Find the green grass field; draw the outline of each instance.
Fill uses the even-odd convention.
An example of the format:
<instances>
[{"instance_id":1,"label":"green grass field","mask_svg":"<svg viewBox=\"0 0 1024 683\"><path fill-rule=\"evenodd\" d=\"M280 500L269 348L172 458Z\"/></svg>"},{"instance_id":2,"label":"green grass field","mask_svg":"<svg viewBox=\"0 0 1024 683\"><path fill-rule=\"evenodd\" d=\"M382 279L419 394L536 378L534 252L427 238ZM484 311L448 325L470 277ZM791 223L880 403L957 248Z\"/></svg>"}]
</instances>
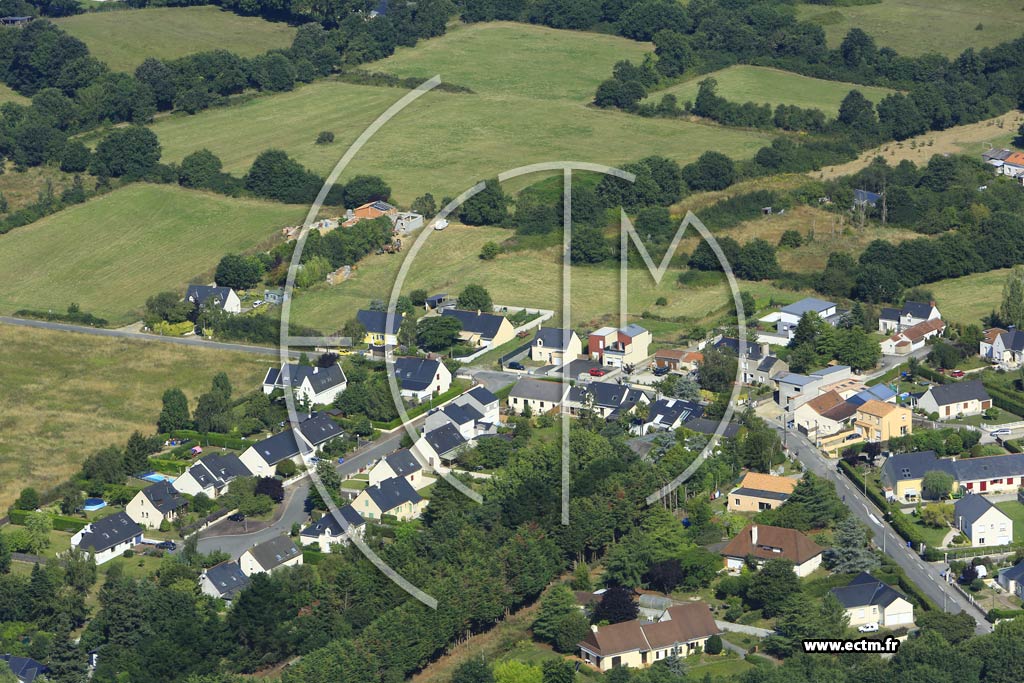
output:
<instances>
[{"instance_id":1,"label":"green grass field","mask_svg":"<svg viewBox=\"0 0 1024 683\"><path fill-rule=\"evenodd\" d=\"M342 178L361 173L377 173L392 185L394 198L402 204L429 190L438 198L457 194L479 180L517 166L540 161L569 160L621 164L658 152L686 164L711 147L737 158L749 157L769 140L769 134L677 120L646 119L615 111L599 110L586 105L598 83L609 74L615 61L636 55L638 43L606 36L528 26L502 24L465 27L366 67L370 70L429 76L438 73L451 82L471 86L476 94L429 93L394 118L362 149ZM405 92L401 89L369 87L328 81L304 86L293 92L255 98L238 106L208 111L194 116L174 115L152 124L164 148L164 160L173 161L205 146L221 156L227 170L244 173L257 153L271 147L281 148L318 173L326 174L366 126ZM334 145L315 145L316 133L326 130L336 134ZM574 66L570 55L587 55Z\"/></svg>"},{"instance_id":2,"label":"green grass field","mask_svg":"<svg viewBox=\"0 0 1024 683\"><path fill-rule=\"evenodd\" d=\"M465 284L478 283L486 286L497 304L530 306L561 311L562 268L557 247L516 251L501 255L489 262L477 258L481 248L486 241L502 242L513 234L508 230L488 227L468 227L454 224L442 232L431 232L410 267L403 291L424 288L432 292L458 293ZM293 302L292 321L324 330L335 330L373 299L388 299L407 249L402 255L371 255L362 261L351 279L334 286L322 285L296 296ZM722 283L698 288L683 288L677 283L678 269L670 268L657 287L645 268L630 269L628 294L630 313L636 315L647 309L665 317L686 316L696 320L725 308L728 288ZM578 325L594 324L617 316L619 296L619 273L618 266L572 267L572 324ZM778 301L797 300L801 293L780 290L767 283L742 283L741 288L766 301L772 296ZM663 295L668 305L656 307L654 302ZM677 337L683 326L671 323ZM653 257L660 263L660 253Z\"/></svg>"},{"instance_id":3,"label":"green grass field","mask_svg":"<svg viewBox=\"0 0 1024 683\"><path fill-rule=\"evenodd\" d=\"M222 255L247 250L270 241L283 225L303 220L303 208L253 200L242 200L182 189L176 186L133 184L3 235L0 256L0 312L7 314L21 308L64 310L70 302L79 303L82 309L119 324L135 321L147 297L166 290L183 291L189 281L207 282Z\"/></svg>"},{"instance_id":4,"label":"green grass field","mask_svg":"<svg viewBox=\"0 0 1024 683\"><path fill-rule=\"evenodd\" d=\"M254 17L245 17L210 6L198 6L85 13L55 21L61 28L85 42L93 55L116 71L131 71L148 57L171 59L198 52L222 49L250 58L272 49L289 47L296 29L283 23L273 23Z\"/></svg>"},{"instance_id":5,"label":"green grass field","mask_svg":"<svg viewBox=\"0 0 1024 683\"><path fill-rule=\"evenodd\" d=\"M0 386L13 390L0 391L0 510L6 510L22 487L31 484L45 490L70 476L93 451L111 444L122 446L133 430L153 433L164 389L179 386L192 401L208 388L214 373L227 371L237 394L253 389L264 375L269 360L248 354L172 346L161 343L96 337L87 335L0 325L0 344L6 359L0 366Z\"/></svg>"},{"instance_id":6,"label":"green grass field","mask_svg":"<svg viewBox=\"0 0 1024 683\"><path fill-rule=\"evenodd\" d=\"M1013 520L1013 538L1014 542L1020 542L1024 541L1024 505L1015 501L1006 501L1008 502L997 503L996 506Z\"/></svg>"},{"instance_id":7,"label":"green grass field","mask_svg":"<svg viewBox=\"0 0 1024 683\"><path fill-rule=\"evenodd\" d=\"M902 55L918 55L932 52L954 57L968 47L987 47L1018 38L1024 31L1024 13L1018 0L883 0L877 4L855 6L829 7L818 4L804 4L797 7L797 18L822 24L830 47L838 46L850 28L859 27L875 38L878 47L892 47Z\"/></svg>"},{"instance_id":8,"label":"green grass field","mask_svg":"<svg viewBox=\"0 0 1024 683\"><path fill-rule=\"evenodd\" d=\"M944 319L962 323L979 323L982 317L999 308L1004 283L1008 274L1008 269L1001 269L932 283L925 286L933 292Z\"/></svg>"},{"instance_id":9,"label":"green grass field","mask_svg":"<svg viewBox=\"0 0 1024 683\"><path fill-rule=\"evenodd\" d=\"M772 68L739 65L706 74L663 90L652 92L647 99L657 102L664 94L670 93L676 96L680 104L696 99L700 81L712 76L718 83L718 94L733 102L741 103L750 101L758 104L767 103L774 107L779 104L797 105L806 108L817 108L829 116L836 116L841 100L853 89L859 89L870 101L877 102L893 91L889 89L812 78Z\"/></svg>"},{"instance_id":10,"label":"green grass field","mask_svg":"<svg viewBox=\"0 0 1024 683\"><path fill-rule=\"evenodd\" d=\"M21 95L13 90L7 85L0 83L0 104L11 102L19 104L29 104L29 99Z\"/></svg>"}]
</instances>

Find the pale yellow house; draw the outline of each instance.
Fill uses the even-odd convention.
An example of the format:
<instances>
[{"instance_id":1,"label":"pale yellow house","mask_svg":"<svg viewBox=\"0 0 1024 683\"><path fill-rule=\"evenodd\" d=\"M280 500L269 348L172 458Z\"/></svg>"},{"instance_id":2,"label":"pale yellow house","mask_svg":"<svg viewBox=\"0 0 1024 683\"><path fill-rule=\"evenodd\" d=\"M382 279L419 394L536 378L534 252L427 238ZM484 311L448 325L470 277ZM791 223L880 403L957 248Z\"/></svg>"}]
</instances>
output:
<instances>
[{"instance_id":1,"label":"pale yellow house","mask_svg":"<svg viewBox=\"0 0 1024 683\"><path fill-rule=\"evenodd\" d=\"M703 601L674 606L666 610L660 621L652 623L643 623L637 620L602 626L591 626L591 632L579 643L580 657L591 666L603 672L622 666L637 668L646 668L673 655L682 658L704 649L708 638L721 633L707 605Z\"/></svg>"},{"instance_id":2,"label":"pale yellow house","mask_svg":"<svg viewBox=\"0 0 1024 683\"><path fill-rule=\"evenodd\" d=\"M126 506L125 511L132 520L145 528L156 529L166 520L169 524L174 518L187 504L187 500L167 481L161 481L139 491Z\"/></svg>"},{"instance_id":3,"label":"pale yellow house","mask_svg":"<svg viewBox=\"0 0 1024 683\"><path fill-rule=\"evenodd\" d=\"M886 584L865 572L861 573L845 586L834 588L830 591L844 608L849 619L849 625L853 627L873 623L885 628L894 628L914 624L913 605L902 595Z\"/></svg>"},{"instance_id":4,"label":"pale yellow house","mask_svg":"<svg viewBox=\"0 0 1024 683\"><path fill-rule=\"evenodd\" d=\"M748 472L741 481L739 485L728 494L727 509L734 512L756 512L777 507L783 504L788 498L798 483L797 479L770 475L752 472Z\"/></svg>"},{"instance_id":5,"label":"pale yellow house","mask_svg":"<svg viewBox=\"0 0 1024 683\"><path fill-rule=\"evenodd\" d=\"M480 311L470 311L455 309L445 309L441 315L458 319L462 327L459 337L462 342L474 347L481 347L496 348L513 339L515 335L515 330L512 324L503 316Z\"/></svg>"},{"instance_id":6,"label":"pale yellow house","mask_svg":"<svg viewBox=\"0 0 1024 683\"><path fill-rule=\"evenodd\" d=\"M385 515L390 515L401 521L419 518L428 502L417 494L414 488L403 478L396 477L385 480L374 486L369 486L358 494L351 505L353 509L366 519L373 520L379 520Z\"/></svg>"},{"instance_id":7,"label":"pale yellow house","mask_svg":"<svg viewBox=\"0 0 1024 683\"><path fill-rule=\"evenodd\" d=\"M854 420L854 430L868 442L878 442L887 441L891 438L905 436L912 433L912 414L909 409L873 399L866 402L857 409Z\"/></svg>"}]
</instances>

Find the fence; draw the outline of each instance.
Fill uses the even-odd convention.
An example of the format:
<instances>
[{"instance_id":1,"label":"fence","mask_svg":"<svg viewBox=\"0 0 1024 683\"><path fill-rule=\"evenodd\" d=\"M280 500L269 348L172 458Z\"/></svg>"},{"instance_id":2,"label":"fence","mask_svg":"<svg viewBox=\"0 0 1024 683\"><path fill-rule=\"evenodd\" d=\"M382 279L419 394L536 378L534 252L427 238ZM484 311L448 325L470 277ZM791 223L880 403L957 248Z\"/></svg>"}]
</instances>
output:
<instances>
[{"instance_id":1,"label":"fence","mask_svg":"<svg viewBox=\"0 0 1024 683\"><path fill-rule=\"evenodd\" d=\"M499 364L504 367L506 363L517 359L529 351L532 345L532 340L505 354L498 359Z\"/></svg>"}]
</instances>

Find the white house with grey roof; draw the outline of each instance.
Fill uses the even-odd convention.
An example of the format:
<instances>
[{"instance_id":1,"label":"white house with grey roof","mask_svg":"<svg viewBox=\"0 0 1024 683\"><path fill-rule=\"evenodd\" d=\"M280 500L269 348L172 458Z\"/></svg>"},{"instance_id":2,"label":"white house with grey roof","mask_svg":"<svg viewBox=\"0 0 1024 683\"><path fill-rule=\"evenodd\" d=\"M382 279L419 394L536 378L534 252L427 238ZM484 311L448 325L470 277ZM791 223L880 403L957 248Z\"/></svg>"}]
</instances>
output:
<instances>
[{"instance_id":1,"label":"white house with grey roof","mask_svg":"<svg viewBox=\"0 0 1024 683\"><path fill-rule=\"evenodd\" d=\"M125 511L132 520L149 529L158 529L163 522L171 522L182 509L187 506L188 502L169 482L164 480L152 484L139 491L126 506Z\"/></svg>"},{"instance_id":2,"label":"white house with grey roof","mask_svg":"<svg viewBox=\"0 0 1024 683\"><path fill-rule=\"evenodd\" d=\"M1013 539L1013 520L984 496L971 494L964 496L955 502L954 509L953 523L971 542L972 547L1002 546L1010 544Z\"/></svg>"},{"instance_id":3,"label":"white house with grey roof","mask_svg":"<svg viewBox=\"0 0 1024 683\"><path fill-rule=\"evenodd\" d=\"M643 424L639 426L637 430L640 435L644 435L658 431L674 431L692 419L701 418L704 409L699 404L689 401L673 398L662 398L653 402L648 406L646 419Z\"/></svg>"},{"instance_id":4,"label":"white house with grey roof","mask_svg":"<svg viewBox=\"0 0 1024 683\"><path fill-rule=\"evenodd\" d=\"M536 333L530 349L530 360L548 365L559 365L577 358L582 354L582 341L573 329L549 328L541 327Z\"/></svg>"},{"instance_id":5,"label":"white house with grey roof","mask_svg":"<svg viewBox=\"0 0 1024 683\"><path fill-rule=\"evenodd\" d=\"M87 552L94 552L97 565L105 563L142 543L144 529L124 512L118 512L107 517L91 522L71 537L70 546Z\"/></svg>"},{"instance_id":6,"label":"white house with grey roof","mask_svg":"<svg viewBox=\"0 0 1024 683\"><path fill-rule=\"evenodd\" d=\"M302 552L288 536L280 535L256 545L243 552L238 562L243 574L248 577L261 573L270 573L283 567L303 565Z\"/></svg>"},{"instance_id":7,"label":"white house with grey roof","mask_svg":"<svg viewBox=\"0 0 1024 683\"><path fill-rule=\"evenodd\" d=\"M520 378L513 387L508 396L508 404L510 409L517 414L522 414L527 407L536 415L547 413L555 409L560 408L566 395L568 388L558 381L549 381L527 378Z\"/></svg>"},{"instance_id":8,"label":"white house with grey roof","mask_svg":"<svg viewBox=\"0 0 1024 683\"><path fill-rule=\"evenodd\" d=\"M241 300L232 288L224 287L190 284L188 288L184 299L198 308L216 308L232 314L241 313Z\"/></svg>"},{"instance_id":9,"label":"white house with grey roof","mask_svg":"<svg viewBox=\"0 0 1024 683\"><path fill-rule=\"evenodd\" d=\"M979 415L992 406L992 400L980 380L971 380L932 386L918 401L918 407L928 413L937 413L940 420Z\"/></svg>"},{"instance_id":10,"label":"white house with grey roof","mask_svg":"<svg viewBox=\"0 0 1024 683\"><path fill-rule=\"evenodd\" d=\"M268 395L277 389L291 388L296 398L312 405L329 405L347 388L347 379L340 365L335 363L328 367L308 366L300 364L285 363L279 368L269 368L262 385L263 392Z\"/></svg>"},{"instance_id":11,"label":"white house with grey roof","mask_svg":"<svg viewBox=\"0 0 1024 683\"><path fill-rule=\"evenodd\" d=\"M789 371L788 363L771 354L768 342L746 343L744 354L740 354L740 345L738 339L731 337L723 337L713 344L716 349L728 351L737 357L742 382L746 384L761 384L773 387L777 386L776 378L780 375Z\"/></svg>"},{"instance_id":12,"label":"white house with grey roof","mask_svg":"<svg viewBox=\"0 0 1024 683\"><path fill-rule=\"evenodd\" d=\"M352 508L367 520L379 520L385 515L393 516L400 521L404 521L418 518L426 506L426 502L404 478L390 478L375 485L369 486L358 494L351 504Z\"/></svg>"},{"instance_id":13,"label":"white house with grey roof","mask_svg":"<svg viewBox=\"0 0 1024 683\"><path fill-rule=\"evenodd\" d=\"M993 362L1014 366L1024 364L1024 331L1013 328L1008 330L997 328L986 329L983 338L979 344L979 353L981 357Z\"/></svg>"},{"instance_id":14,"label":"white house with grey roof","mask_svg":"<svg viewBox=\"0 0 1024 683\"><path fill-rule=\"evenodd\" d=\"M835 303L812 297L808 297L783 307L780 312L776 324L778 334L792 340L799 321L806 313L813 312L826 322L834 326L838 324L841 314Z\"/></svg>"},{"instance_id":15,"label":"white house with grey roof","mask_svg":"<svg viewBox=\"0 0 1024 683\"><path fill-rule=\"evenodd\" d=\"M451 385L452 377L451 372L439 358L411 357L398 357L394 363L394 371L401 395L403 399L422 402L448 391Z\"/></svg>"},{"instance_id":16,"label":"white house with grey roof","mask_svg":"<svg viewBox=\"0 0 1024 683\"><path fill-rule=\"evenodd\" d=\"M396 478L404 478L417 491L433 481L427 481L423 474L423 467L410 449L402 449L380 459L370 471L368 477L369 486L376 485L387 479Z\"/></svg>"},{"instance_id":17,"label":"white house with grey roof","mask_svg":"<svg viewBox=\"0 0 1024 683\"><path fill-rule=\"evenodd\" d=\"M584 411L590 411L605 419L616 421L621 415L631 412L637 406L649 403L650 399L645 392L617 382L591 382L586 384L570 387L565 397L565 404L571 414L578 415Z\"/></svg>"},{"instance_id":18,"label":"white house with grey roof","mask_svg":"<svg viewBox=\"0 0 1024 683\"><path fill-rule=\"evenodd\" d=\"M902 331L924 322L932 320L941 319L941 314L933 301L929 303L906 301L901 309L882 307L878 322L878 331L883 334L889 334Z\"/></svg>"},{"instance_id":19,"label":"white house with grey roof","mask_svg":"<svg viewBox=\"0 0 1024 683\"><path fill-rule=\"evenodd\" d=\"M999 570L997 581L1002 587L1010 593L1020 598L1024 599L1024 561L1019 561L1015 566Z\"/></svg>"},{"instance_id":20,"label":"white house with grey roof","mask_svg":"<svg viewBox=\"0 0 1024 683\"><path fill-rule=\"evenodd\" d=\"M211 597L231 601L243 590L248 587L250 580L242 571L238 563L233 561L227 561L204 570L199 576L199 586L202 593Z\"/></svg>"},{"instance_id":21,"label":"white house with grey roof","mask_svg":"<svg viewBox=\"0 0 1024 683\"><path fill-rule=\"evenodd\" d=\"M211 499L217 498L227 491L231 482L237 478L253 475L235 454L229 453L212 453L201 458L192 465L181 475L174 480L173 485L178 492L194 496L202 492Z\"/></svg>"},{"instance_id":22,"label":"white house with grey roof","mask_svg":"<svg viewBox=\"0 0 1024 683\"><path fill-rule=\"evenodd\" d=\"M429 471L454 460L462 451L471 446L472 442L464 438L457 427L450 423L446 423L441 426L427 431L413 444L412 449L419 455L421 462L425 462Z\"/></svg>"},{"instance_id":23,"label":"white house with grey roof","mask_svg":"<svg viewBox=\"0 0 1024 683\"><path fill-rule=\"evenodd\" d=\"M278 464L289 459L300 465L303 455L310 456L322 450L327 441L343 434L340 426L325 413L317 413L303 420L296 429L288 428L249 447L239 456L239 460L254 476L265 477L274 476ZM296 432L300 440L296 440Z\"/></svg>"},{"instance_id":24,"label":"white house with grey roof","mask_svg":"<svg viewBox=\"0 0 1024 683\"><path fill-rule=\"evenodd\" d=\"M844 608L849 619L850 626L857 626L874 623L887 628L892 628L914 624L913 606L902 594L866 572L862 572L847 585L830 589L832 594Z\"/></svg>"},{"instance_id":25,"label":"white house with grey roof","mask_svg":"<svg viewBox=\"0 0 1024 683\"><path fill-rule=\"evenodd\" d=\"M318 520L308 526L300 532L300 539L304 545L317 545L322 552L327 553L331 552L333 545L348 545L352 537L364 538L365 530L365 520L350 504L338 509L338 516L331 512L327 512Z\"/></svg>"}]
</instances>

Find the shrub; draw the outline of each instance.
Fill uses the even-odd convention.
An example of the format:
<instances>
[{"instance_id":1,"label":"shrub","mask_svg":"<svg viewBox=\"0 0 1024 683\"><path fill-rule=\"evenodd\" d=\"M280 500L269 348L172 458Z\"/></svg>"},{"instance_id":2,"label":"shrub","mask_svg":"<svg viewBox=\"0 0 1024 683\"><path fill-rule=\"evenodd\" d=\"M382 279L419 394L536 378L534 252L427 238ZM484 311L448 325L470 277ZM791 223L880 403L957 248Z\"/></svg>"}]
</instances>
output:
<instances>
[{"instance_id":1,"label":"shrub","mask_svg":"<svg viewBox=\"0 0 1024 683\"><path fill-rule=\"evenodd\" d=\"M321 131L317 136L316 140L316 144L320 145L333 143L335 138L334 133L330 131Z\"/></svg>"},{"instance_id":2,"label":"shrub","mask_svg":"<svg viewBox=\"0 0 1024 683\"><path fill-rule=\"evenodd\" d=\"M705 650L708 654L715 655L720 654L723 649L723 645L722 638L716 634L710 637L706 642Z\"/></svg>"},{"instance_id":3,"label":"shrub","mask_svg":"<svg viewBox=\"0 0 1024 683\"><path fill-rule=\"evenodd\" d=\"M284 478L289 478L293 476L297 473L297 466L292 460L285 460L278 464L276 470L276 474Z\"/></svg>"}]
</instances>

